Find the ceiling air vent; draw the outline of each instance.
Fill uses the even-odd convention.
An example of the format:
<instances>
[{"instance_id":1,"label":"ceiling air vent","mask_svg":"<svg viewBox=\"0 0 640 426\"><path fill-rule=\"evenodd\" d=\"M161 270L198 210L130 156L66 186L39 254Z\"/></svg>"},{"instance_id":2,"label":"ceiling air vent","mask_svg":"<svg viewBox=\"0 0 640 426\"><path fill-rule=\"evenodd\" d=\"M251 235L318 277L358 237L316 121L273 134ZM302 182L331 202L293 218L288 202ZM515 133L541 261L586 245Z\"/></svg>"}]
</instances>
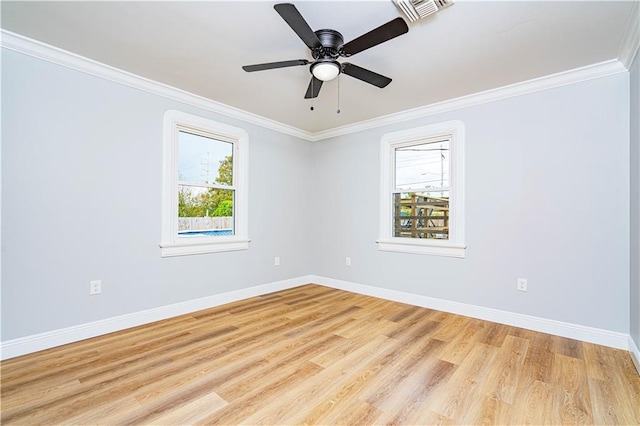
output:
<instances>
[{"instance_id":1,"label":"ceiling air vent","mask_svg":"<svg viewBox=\"0 0 640 426\"><path fill-rule=\"evenodd\" d=\"M424 18L438 11L438 10L453 4L453 0L393 0L396 4L404 13L411 23L419 19Z\"/></svg>"}]
</instances>

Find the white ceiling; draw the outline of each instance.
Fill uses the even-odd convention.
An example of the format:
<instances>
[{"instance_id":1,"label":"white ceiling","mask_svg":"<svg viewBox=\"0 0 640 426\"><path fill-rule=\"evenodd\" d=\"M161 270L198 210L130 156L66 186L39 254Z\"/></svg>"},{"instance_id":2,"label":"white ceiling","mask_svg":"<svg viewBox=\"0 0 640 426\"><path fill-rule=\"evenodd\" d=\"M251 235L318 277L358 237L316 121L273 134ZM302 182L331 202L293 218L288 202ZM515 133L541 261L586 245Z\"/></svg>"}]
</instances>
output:
<instances>
[{"instance_id":1,"label":"white ceiling","mask_svg":"<svg viewBox=\"0 0 640 426\"><path fill-rule=\"evenodd\" d=\"M430 17L409 25L409 33L353 56L348 61L394 79L390 85L382 90L345 75L324 85L319 96L313 103L316 110L310 111L311 101L303 99L310 77L308 67L295 67L248 73L241 69L242 65L293 59L311 59L309 50L273 9L274 2L259 1L139 2L3 2L1 6L2 28L138 75L310 132L330 129L617 58L627 29L636 23L630 18L635 2L591 1L554 2L522 1L503 2L460 1ZM391 1L294 1L312 29L331 28L341 32L346 42L398 16L403 16ZM337 115L338 98L341 112Z\"/></svg>"}]
</instances>

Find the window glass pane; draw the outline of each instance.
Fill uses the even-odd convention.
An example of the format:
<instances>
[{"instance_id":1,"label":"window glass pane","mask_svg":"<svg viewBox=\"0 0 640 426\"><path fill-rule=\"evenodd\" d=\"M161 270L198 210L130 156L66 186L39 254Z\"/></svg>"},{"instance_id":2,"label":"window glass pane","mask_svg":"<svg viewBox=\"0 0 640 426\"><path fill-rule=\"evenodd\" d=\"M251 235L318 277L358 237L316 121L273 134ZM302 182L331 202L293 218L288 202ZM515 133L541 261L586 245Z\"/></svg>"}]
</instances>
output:
<instances>
[{"instance_id":1,"label":"window glass pane","mask_svg":"<svg viewBox=\"0 0 640 426\"><path fill-rule=\"evenodd\" d=\"M445 240L449 238L449 191L429 191L427 192L401 192L393 194L393 221L394 237L409 238L420 238Z\"/></svg>"},{"instance_id":2,"label":"window glass pane","mask_svg":"<svg viewBox=\"0 0 640 426\"><path fill-rule=\"evenodd\" d=\"M181 131L179 131L179 149L178 180L191 183L233 185L233 143L221 141L214 139Z\"/></svg>"},{"instance_id":3,"label":"window glass pane","mask_svg":"<svg viewBox=\"0 0 640 426\"><path fill-rule=\"evenodd\" d=\"M234 202L235 190L207 188L185 185L179 185L178 190L178 236L182 237L195 236L205 236L234 235Z\"/></svg>"},{"instance_id":4,"label":"window glass pane","mask_svg":"<svg viewBox=\"0 0 640 426\"><path fill-rule=\"evenodd\" d=\"M417 190L431 188L449 188L449 163L450 155L449 146L449 141L442 142L432 142L397 148L395 150L395 188L399 190Z\"/></svg>"}]
</instances>

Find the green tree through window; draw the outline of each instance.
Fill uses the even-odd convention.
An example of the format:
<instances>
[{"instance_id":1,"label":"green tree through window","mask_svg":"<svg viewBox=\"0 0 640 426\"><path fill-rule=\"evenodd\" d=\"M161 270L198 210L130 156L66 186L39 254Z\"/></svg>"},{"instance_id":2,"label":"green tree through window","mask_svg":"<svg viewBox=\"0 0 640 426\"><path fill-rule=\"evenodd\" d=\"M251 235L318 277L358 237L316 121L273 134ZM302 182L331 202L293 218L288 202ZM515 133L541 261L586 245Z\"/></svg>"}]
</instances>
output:
<instances>
[{"instance_id":1,"label":"green tree through window","mask_svg":"<svg viewBox=\"0 0 640 426\"><path fill-rule=\"evenodd\" d=\"M226 189L212 188L201 194L193 194L191 188L187 187L181 187L178 193L178 217L224 217L233 216L233 203L234 191ZM217 184L233 186L233 157L230 155L219 161L218 176L215 180Z\"/></svg>"}]
</instances>

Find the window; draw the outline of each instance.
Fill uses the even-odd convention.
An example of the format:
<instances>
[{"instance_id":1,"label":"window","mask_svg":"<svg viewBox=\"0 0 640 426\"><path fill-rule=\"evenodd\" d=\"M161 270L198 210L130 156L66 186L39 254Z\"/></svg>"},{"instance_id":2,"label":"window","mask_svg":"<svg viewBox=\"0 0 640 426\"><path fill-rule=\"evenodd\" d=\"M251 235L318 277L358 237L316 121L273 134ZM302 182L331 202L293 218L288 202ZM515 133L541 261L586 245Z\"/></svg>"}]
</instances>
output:
<instances>
[{"instance_id":1,"label":"window","mask_svg":"<svg viewBox=\"0 0 640 426\"><path fill-rule=\"evenodd\" d=\"M247 184L248 136L245 130L177 111L166 111L164 118L163 174L163 206L161 254L164 257L248 249L248 235Z\"/></svg>"},{"instance_id":2,"label":"window","mask_svg":"<svg viewBox=\"0 0 640 426\"><path fill-rule=\"evenodd\" d=\"M380 250L459 257L464 257L464 126L459 120L386 134L381 141L381 209L380 238L377 243Z\"/></svg>"}]
</instances>

